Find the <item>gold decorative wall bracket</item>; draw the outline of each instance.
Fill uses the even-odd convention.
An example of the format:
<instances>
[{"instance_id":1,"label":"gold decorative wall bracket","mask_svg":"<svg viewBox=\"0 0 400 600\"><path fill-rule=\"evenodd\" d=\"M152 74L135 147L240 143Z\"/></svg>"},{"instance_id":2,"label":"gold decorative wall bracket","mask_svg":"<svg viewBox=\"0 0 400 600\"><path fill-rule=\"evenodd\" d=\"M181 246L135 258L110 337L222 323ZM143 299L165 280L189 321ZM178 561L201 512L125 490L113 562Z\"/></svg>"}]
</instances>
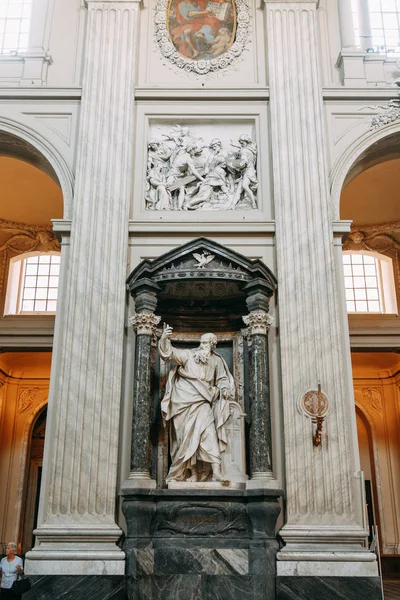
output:
<instances>
[{"instance_id":1,"label":"gold decorative wall bracket","mask_svg":"<svg viewBox=\"0 0 400 600\"><path fill-rule=\"evenodd\" d=\"M313 445L317 447L321 445L322 439L322 434L323 424L325 417L323 416L317 416L315 421L317 425L317 427L314 435L313 436Z\"/></svg>"},{"instance_id":2,"label":"gold decorative wall bracket","mask_svg":"<svg viewBox=\"0 0 400 600\"><path fill-rule=\"evenodd\" d=\"M321 385L318 381L318 388L307 392L302 399L302 407L307 416L311 418L313 424L316 424L316 429L314 434L313 432L313 445L316 447L321 446L322 438L323 425L328 408L328 400L321 390Z\"/></svg>"}]
</instances>

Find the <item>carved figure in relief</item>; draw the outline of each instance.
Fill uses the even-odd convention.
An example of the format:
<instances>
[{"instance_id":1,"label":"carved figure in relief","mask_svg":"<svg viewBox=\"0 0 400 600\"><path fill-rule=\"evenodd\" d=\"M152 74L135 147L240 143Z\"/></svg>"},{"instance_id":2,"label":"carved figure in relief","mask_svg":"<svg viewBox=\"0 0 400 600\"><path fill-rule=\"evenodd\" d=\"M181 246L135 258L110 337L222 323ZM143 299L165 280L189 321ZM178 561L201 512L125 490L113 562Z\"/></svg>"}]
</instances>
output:
<instances>
[{"instance_id":1,"label":"carved figure in relief","mask_svg":"<svg viewBox=\"0 0 400 600\"><path fill-rule=\"evenodd\" d=\"M233 378L224 359L214 351L217 343L217 337L212 333L201 335L199 348L191 350L173 348L169 338L172 334L172 327L165 326L159 342L159 350L162 358L176 365L170 372L161 406L164 421L169 427L171 455L172 463L166 481L221 481L221 454L227 446L226 424L230 416L230 401L234 400L235 390Z\"/></svg>"},{"instance_id":2,"label":"carved figure in relief","mask_svg":"<svg viewBox=\"0 0 400 600\"><path fill-rule=\"evenodd\" d=\"M190 210L194 209L199 206L211 201L215 198L215 194L219 189L222 193L217 196L217 200L227 199L227 195L229 191L227 184L226 159L222 147L222 142L218 139L213 139L209 146L211 152L209 155L204 171L204 179L198 183L192 191L188 191L186 200L183 207Z\"/></svg>"},{"instance_id":3,"label":"carved figure in relief","mask_svg":"<svg viewBox=\"0 0 400 600\"><path fill-rule=\"evenodd\" d=\"M182 208L185 198L185 185L186 181L185 176L189 177L188 181L193 181L193 179L203 180L202 176L197 169L194 162L193 157L202 152L195 144L188 144L185 151L183 150L175 156L171 163L171 166L168 172L166 180L169 190L173 191L178 190L178 192L174 208L178 210Z\"/></svg>"},{"instance_id":4,"label":"carved figure in relief","mask_svg":"<svg viewBox=\"0 0 400 600\"><path fill-rule=\"evenodd\" d=\"M256 145L246 133L239 136L239 151L236 153L240 163L234 167L242 174L233 199L233 209L239 201L243 190L246 197L250 200L252 209L257 207L253 190L257 189L258 183L255 166L256 163L257 151Z\"/></svg>"},{"instance_id":5,"label":"carved figure in relief","mask_svg":"<svg viewBox=\"0 0 400 600\"><path fill-rule=\"evenodd\" d=\"M230 210L257 209L256 193L258 185L256 169L257 153L257 145L247 133L240 135L237 143L231 142L233 149L224 149L222 142L219 138L214 138L207 146L202 138L191 136L189 127L175 125L168 134L163 134L163 140L150 140L148 147L146 186L146 210Z\"/></svg>"}]
</instances>

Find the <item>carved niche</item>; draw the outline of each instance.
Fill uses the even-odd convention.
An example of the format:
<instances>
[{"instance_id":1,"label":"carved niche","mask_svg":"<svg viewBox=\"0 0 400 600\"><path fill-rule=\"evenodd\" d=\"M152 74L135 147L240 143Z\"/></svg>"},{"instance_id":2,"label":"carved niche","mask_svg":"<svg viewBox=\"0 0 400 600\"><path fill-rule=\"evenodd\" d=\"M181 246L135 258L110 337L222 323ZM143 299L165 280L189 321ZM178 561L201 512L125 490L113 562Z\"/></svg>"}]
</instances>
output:
<instances>
[{"instance_id":1,"label":"carved niche","mask_svg":"<svg viewBox=\"0 0 400 600\"><path fill-rule=\"evenodd\" d=\"M148 320L149 300L145 306L143 296L154 296L152 316L170 325L174 330L171 342L176 348L191 349L198 344L201 333L213 331L218 339L217 352L224 358L235 381L235 400L230 402L230 417L226 426L230 441L227 450L221 454L223 481L239 487L244 486L249 467L245 450L251 409L250 404L249 358L252 346L251 322L248 328L243 329L243 316L250 311L254 313L263 312L262 327L266 326L264 322L267 315L269 299L276 287L275 277L262 261L249 259L209 239L199 238L169 252L154 260L144 260L130 275L127 282L135 303L135 311L142 309ZM169 467L168 458L169 439L167 429L163 427L160 407L171 366L169 362L161 357L154 345L152 353L152 374L153 421L151 425L152 451L152 475L160 487L164 486ZM258 304L263 307L263 311L257 311ZM156 335L161 336L160 329Z\"/></svg>"}]
</instances>

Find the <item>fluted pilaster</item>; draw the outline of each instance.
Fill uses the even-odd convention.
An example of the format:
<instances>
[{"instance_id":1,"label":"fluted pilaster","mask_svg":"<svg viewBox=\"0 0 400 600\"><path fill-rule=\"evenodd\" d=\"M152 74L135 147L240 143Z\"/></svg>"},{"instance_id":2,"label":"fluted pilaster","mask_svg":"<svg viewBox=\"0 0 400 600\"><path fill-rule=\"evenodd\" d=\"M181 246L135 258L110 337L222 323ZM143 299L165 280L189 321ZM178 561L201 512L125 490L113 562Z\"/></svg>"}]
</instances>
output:
<instances>
[{"instance_id":1,"label":"fluted pilaster","mask_svg":"<svg viewBox=\"0 0 400 600\"><path fill-rule=\"evenodd\" d=\"M95 573L97 560L101 573L124 573L124 555L115 544L121 532L115 521L115 511L119 418L121 387L128 229L128 218L132 173L134 94L134 59L139 6L137 2L87 0L88 11L85 64L70 253L66 282L63 314L56 315L61 323L56 341L49 405L50 414L45 453L45 472L42 489L36 546L28 557L29 571L39 573L53 572L62 573L67 560L74 560L74 573L87 572L87 563L91 561L90 572ZM57 560L56 566L51 567L44 563Z\"/></svg>"},{"instance_id":2,"label":"fluted pilaster","mask_svg":"<svg viewBox=\"0 0 400 600\"><path fill-rule=\"evenodd\" d=\"M354 410L348 365L350 360L347 345L343 346L343 338L346 334L341 317L342 301L337 289L332 240L331 209L329 198L322 95L319 73L316 27L316 1L278 2L266 0L266 14L268 33L271 121L279 296L280 339L282 366L282 396L284 412L287 496L287 523L281 533L287 545L283 552L285 559L295 560L302 556L312 559L313 544L325 544L323 550L329 552L337 543L354 550L360 550L364 532L358 520L362 505L354 474L359 469L357 441L354 435ZM322 446L314 448L312 438L314 426L301 410L301 399L308 390L317 388L319 380L330 404L324 427Z\"/></svg>"}]
</instances>

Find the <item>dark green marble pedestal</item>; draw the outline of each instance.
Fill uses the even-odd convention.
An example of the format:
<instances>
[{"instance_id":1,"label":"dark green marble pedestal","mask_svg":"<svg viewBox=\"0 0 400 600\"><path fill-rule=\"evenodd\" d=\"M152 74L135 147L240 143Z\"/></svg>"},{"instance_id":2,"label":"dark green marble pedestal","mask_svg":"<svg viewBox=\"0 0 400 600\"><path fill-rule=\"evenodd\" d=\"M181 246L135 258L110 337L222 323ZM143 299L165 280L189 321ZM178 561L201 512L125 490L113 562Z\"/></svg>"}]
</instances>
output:
<instances>
[{"instance_id":1,"label":"dark green marble pedestal","mask_svg":"<svg viewBox=\"0 0 400 600\"><path fill-rule=\"evenodd\" d=\"M124 546L127 557L127 599L135 600L275 600L276 560L278 545L275 534L275 525L281 509L278 501L281 491L253 490L249 491L219 490L126 490L123 508L128 527L128 531Z\"/></svg>"}]
</instances>

